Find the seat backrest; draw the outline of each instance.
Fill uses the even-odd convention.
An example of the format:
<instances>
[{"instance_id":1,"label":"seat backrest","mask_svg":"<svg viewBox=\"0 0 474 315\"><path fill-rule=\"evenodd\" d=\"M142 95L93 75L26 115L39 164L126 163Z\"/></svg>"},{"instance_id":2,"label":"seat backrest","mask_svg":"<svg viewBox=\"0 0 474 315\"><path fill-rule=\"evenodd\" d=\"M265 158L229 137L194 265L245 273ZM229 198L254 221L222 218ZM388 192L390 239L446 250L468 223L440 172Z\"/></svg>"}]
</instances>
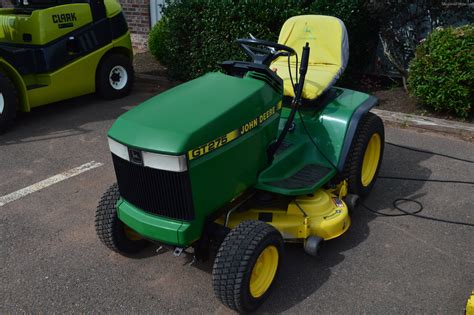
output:
<instances>
[{"instance_id":1,"label":"seat backrest","mask_svg":"<svg viewBox=\"0 0 474 315\"><path fill-rule=\"evenodd\" d=\"M339 74L343 72L347 64L349 55L349 48L347 31L343 22L336 17L320 15L302 15L290 18L284 24L281 30L278 42L281 44L286 45L292 48L300 55L304 45L308 42L311 50L310 52L309 65L313 65L322 64L340 66ZM293 62L297 61L293 58Z\"/></svg>"}]
</instances>

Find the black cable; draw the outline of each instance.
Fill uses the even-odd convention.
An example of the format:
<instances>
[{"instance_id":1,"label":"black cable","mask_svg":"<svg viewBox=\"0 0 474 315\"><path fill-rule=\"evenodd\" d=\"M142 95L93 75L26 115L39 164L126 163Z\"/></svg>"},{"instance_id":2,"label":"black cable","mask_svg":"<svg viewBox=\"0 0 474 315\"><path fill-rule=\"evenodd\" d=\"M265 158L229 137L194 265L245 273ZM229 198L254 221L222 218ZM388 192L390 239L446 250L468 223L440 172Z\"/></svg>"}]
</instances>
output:
<instances>
[{"instance_id":1,"label":"black cable","mask_svg":"<svg viewBox=\"0 0 474 315\"><path fill-rule=\"evenodd\" d=\"M390 214L381 212L373 209L361 202L360 205L369 211L378 215L388 217L412 216L423 219L439 222L458 225L462 225L467 226L474 227L474 223L470 223L459 221L455 221L437 218L418 214L424 209L423 205L418 201L410 199L403 198L399 198L394 200L392 204L394 208L403 213L395 214ZM412 202L418 205L419 207L418 209L412 212L407 211L399 207L399 203L403 201L407 201Z\"/></svg>"},{"instance_id":2,"label":"black cable","mask_svg":"<svg viewBox=\"0 0 474 315\"><path fill-rule=\"evenodd\" d=\"M365 209L380 216L393 217L408 216L412 216L420 218L437 222L460 225L474 227L474 223L470 223L459 221L455 221L443 219L438 218L419 214L424 208L421 202L412 199L404 198L399 198L394 200L392 204L394 208L401 212L397 214L390 214L381 212L373 209L361 202L360 205ZM382 179L397 180L418 181L427 182L448 183L467 184L474 185L474 182L451 180L430 179L426 179L405 177L383 176L377 176ZM387 144L404 149L422 153L426 153L464 162L473 163L473 161L468 160L439 153L408 147L388 142L386 142ZM412 212L407 211L399 207L399 203L404 201L412 202L418 205L418 209Z\"/></svg>"},{"instance_id":3,"label":"black cable","mask_svg":"<svg viewBox=\"0 0 474 315\"><path fill-rule=\"evenodd\" d=\"M288 67L290 79L291 85L292 83L293 90L295 90L295 87L292 74L291 69L290 57L292 56L288 55L287 61L288 63Z\"/></svg>"},{"instance_id":4,"label":"black cable","mask_svg":"<svg viewBox=\"0 0 474 315\"><path fill-rule=\"evenodd\" d=\"M427 182L448 183L463 184L474 185L474 182L467 181L451 180L429 179L416 178L406 177L384 176L378 176L378 178L384 179L399 180L416 181ZM447 158L459 161L470 163L474 163L474 161L469 160L456 157L444 154L434 152L425 150L418 149L401 145L388 142L384 142L390 145L396 147L412 151L423 153L430 154Z\"/></svg>"},{"instance_id":5,"label":"black cable","mask_svg":"<svg viewBox=\"0 0 474 315\"><path fill-rule=\"evenodd\" d=\"M460 158L444 154L434 152L425 150L418 149L410 147L392 143L390 142L384 142L387 144L396 147L412 151L429 154L435 155L448 158L451 159L469 163L474 163L474 161Z\"/></svg>"},{"instance_id":6,"label":"black cable","mask_svg":"<svg viewBox=\"0 0 474 315\"><path fill-rule=\"evenodd\" d=\"M299 69L299 63L298 56L299 55L295 54L296 60L296 82L299 83L299 77L298 79Z\"/></svg>"},{"instance_id":7,"label":"black cable","mask_svg":"<svg viewBox=\"0 0 474 315\"><path fill-rule=\"evenodd\" d=\"M405 198L397 198L392 203L393 207L403 213L395 214L389 214L374 210L361 202L360 205L370 212L383 216L389 217L412 216L428 220L445 223L468 226L474 227L474 224L458 221L454 221L442 219L437 218L418 214L425 209L422 203L416 200ZM398 177L382 176L378 176L378 178L385 179L405 180L418 181L430 182L447 183L470 184L474 184L474 182L459 181L449 180L427 179L410 178ZM301 114L298 109L298 113L304 129L306 133L315 147L324 158L336 169L337 168L324 154L311 136L305 124ZM419 206L419 208L412 212L407 211L399 207L399 203L404 201L413 202ZM431 154L439 155L445 157L454 159L459 160L458 158L440 154L429 152ZM297 204L296 204L300 210L305 211ZM406 149L412 149L411 147ZM414 151L418 151L415 148Z\"/></svg>"},{"instance_id":8,"label":"black cable","mask_svg":"<svg viewBox=\"0 0 474 315\"><path fill-rule=\"evenodd\" d=\"M294 82L293 79L291 68L291 62L290 64L291 55L288 55L288 68L289 72L290 80L291 81L294 92L296 95L296 87ZM296 64L296 81L298 84L298 56L295 52Z\"/></svg>"},{"instance_id":9,"label":"black cable","mask_svg":"<svg viewBox=\"0 0 474 315\"><path fill-rule=\"evenodd\" d=\"M389 214L378 211L373 209L369 207L363 203L360 203L361 205L362 206L371 212L375 213L382 216L392 217L396 217L412 215L416 215L421 212L424 208L422 204L418 201L410 199L402 198L398 198L400 199L395 199L392 203L393 207L403 213L393 214ZM402 209L398 206L398 203L402 201L405 201L412 202L418 205L418 209L412 212L407 211Z\"/></svg>"},{"instance_id":10,"label":"black cable","mask_svg":"<svg viewBox=\"0 0 474 315\"><path fill-rule=\"evenodd\" d=\"M431 179L414 178L406 177L383 176L382 176L378 176L378 178L382 179L399 180L415 181L426 182L448 183L464 184L473 185L474 185L474 182L465 181L451 180Z\"/></svg>"},{"instance_id":11,"label":"black cable","mask_svg":"<svg viewBox=\"0 0 474 315\"><path fill-rule=\"evenodd\" d=\"M300 102L300 94L301 92L299 88L297 91L295 86L293 86L295 96L291 104L291 110L283 128L275 141L271 144L267 150L267 154L268 160L271 163L273 160L276 152L283 142L288 132L293 129L295 115ZM293 78L291 72L290 55L288 55L288 64L291 83L293 84Z\"/></svg>"},{"instance_id":12,"label":"black cable","mask_svg":"<svg viewBox=\"0 0 474 315\"><path fill-rule=\"evenodd\" d=\"M454 221L436 218L419 214L424 208L421 202L412 199L404 198L399 198L394 200L392 204L394 208L402 213L396 214L389 214L374 210L361 202L360 205L367 210L378 215L389 217L412 216L428 220L445 223L468 226L474 227L474 224L458 221ZM446 183L469 184L474 184L474 182L451 180L427 179L386 176L377 176L382 179L397 180L418 181L429 182ZM396 147L421 153L430 154L468 163L474 163L473 161L435 152L413 148L388 142L384 142L387 144ZM314 140L306 126L299 108L297 111L302 125L308 137L316 149L333 168L337 170L337 166L322 152L317 144ZM399 207L399 203L404 201L413 202L419 206L418 210L411 212L407 211ZM295 90L295 86L291 71L290 56L288 58L288 65L291 83ZM298 57L296 54L296 80L298 81L297 77L298 73ZM295 200L295 203L305 216L306 214L302 208Z\"/></svg>"},{"instance_id":13,"label":"black cable","mask_svg":"<svg viewBox=\"0 0 474 315\"><path fill-rule=\"evenodd\" d=\"M308 217L308 215L300 205L297 201L295 197L294 202L299 209L303 214L304 217Z\"/></svg>"},{"instance_id":14,"label":"black cable","mask_svg":"<svg viewBox=\"0 0 474 315\"><path fill-rule=\"evenodd\" d=\"M315 142L306 126L300 111L298 109L297 113L298 112L302 125L308 137L311 141L317 150L332 167L336 170L338 169L336 165L322 152L316 142Z\"/></svg>"}]
</instances>

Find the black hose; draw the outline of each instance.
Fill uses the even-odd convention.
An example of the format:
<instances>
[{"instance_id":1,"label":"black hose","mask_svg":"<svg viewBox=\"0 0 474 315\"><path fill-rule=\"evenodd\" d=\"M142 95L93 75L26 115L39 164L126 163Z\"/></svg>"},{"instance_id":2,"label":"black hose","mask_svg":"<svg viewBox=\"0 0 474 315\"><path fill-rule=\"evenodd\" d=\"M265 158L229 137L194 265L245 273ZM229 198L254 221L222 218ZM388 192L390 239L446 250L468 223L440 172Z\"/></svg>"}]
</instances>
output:
<instances>
[{"instance_id":1,"label":"black hose","mask_svg":"<svg viewBox=\"0 0 474 315\"><path fill-rule=\"evenodd\" d=\"M288 59L288 68L290 79L290 81L292 85L294 92L295 94L296 92L296 86L293 79L291 68L291 63L290 61L291 57L289 54ZM299 55L295 54L296 62L296 83L298 83L298 56Z\"/></svg>"},{"instance_id":2,"label":"black hose","mask_svg":"<svg viewBox=\"0 0 474 315\"><path fill-rule=\"evenodd\" d=\"M390 142L384 142L387 144L396 147L412 151L423 153L430 154L443 157L447 157L446 158L460 161L470 163L474 163L474 161L456 157L444 154L434 152L425 150L418 149L410 147L392 143Z\"/></svg>"},{"instance_id":3,"label":"black hose","mask_svg":"<svg viewBox=\"0 0 474 315\"><path fill-rule=\"evenodd\" d=\"M267 151L267 155L269 163L271 163L278 149L281 145L287 134L293 126L296 113L297 110L301 104L302 94L305 80L305 76L307 72L309 56L310 52L309 44L307 42L303 49L301 64L299 71L300 71L300 77L295 89L295 96L292 102L291 107L291 111L282 131L275 142L270 145ZM290 78L292 81L290 62L289 63Z\"/></svg>"},{"instance_id":4,"label":"black hose","mask_svg":"<svg viewBox=\"0 0 474 315\"><path fill-rule=\"evenodd\" d=\"M336 170L338 169L336 165L325 155L314 140L306 126L303 118L301 114L300 110L298 110L299 117L302 125L305 131L305 132L312 143L317 150L332 167Z\"/></svg>"},{"instance_id":5,"label":"black hose","mask_svg":"<svg viewBox=\"0 0 474 315\"><path fill-rule=\"evenodd\" d=\"M423 204L419 201L407 198L398 198L393 201L392 204L395 210L402 212L397 214L390 214L377 211L369 207L365 204L361 202L360 205L366 210L381 216L390 217L412 216L437 222L474 227L474 224L460 221L454 221L432 217L418 214L424 210ZM377 176L381 179L395 180L418 181L427 182L446 183L465 184L474 185L474 182L454 180L428 179L406 177L384 176ZM460 158L448 155L425 150L418 149L389 142L385 142L386 144L407 150L444 157L450 159L468 163L474 163L474 161ZM337 166L322 152L317 144L314 140L306 126L303 118L299 110L297 110L301 123L309 139L317 150L332 167L337 170ZM399 207L400 202L412 202L418 205L418 209L412 212L407 211ZM291 71L290 58L288 58L288 64L292 85L296 92L295 84L294 84ZM299 209L305 214L304 210L296 203Z\"/></svg>"},{"instance_id":6,"label":"black hose","mask_svg":"<svg viewBox=\"0 0 474 315\"><path fill-rule=\"evenodd\" d=\"M406 177L385 176L379 176L377 177L381 179L398 180L414 181L427 182L447 183L463 184L474 185L474 182L467 181L451 180L431 179L416 178Z\"/></svg>"},{"instance_id":7,"label":"black hose","mask_svg":"<svg viewBox=\"0 0 474 315\"><path fill-rule=\"evenodd\" d=\"M391 214L378 211L373 209L361 202L360 205L366 210L381 216L390 217L412 216L423 219L444 223L474 227L474 223L449 220L418 214L425 209L420 201L407 198L399 198L394 200L392 204L395 209L402 213ZM464 184L474 185L474 182L454 180L428 179L405 177L382 176L378 176L378 178L392 180L422 181L423 182L449 183ZM422 153L430 154L468 163L473 163L473 161L439 153L404 146L388 142L384 143L400 148ZM418 205L418 209L412 212L404 210L400 206L400 202L411 202Z\"/></svg>"},{"instance_id":8,"label":"black hose","mask_svg":"<svg viewBox=\"0 0 474 315\"><path fill-rule=\"evenodd\" d=\"M459 225L474 227L474 223L470 223L459 221L455 221L443 219L438 218L429 216L421 215L419 214L424 208L421 202L412 199L404 198L400 198L394 200L392 204L394 208L401 212L397 214L391 214L378 211L371 208L365 204L361 202L360 205L365 209L380 216L391 217L412 216L423 219L444 223ZM404 210L405 209L400 208L399 203L403 201L413 202L418 205L418 209L412 212Z\"/></svg>"}]
</instances>

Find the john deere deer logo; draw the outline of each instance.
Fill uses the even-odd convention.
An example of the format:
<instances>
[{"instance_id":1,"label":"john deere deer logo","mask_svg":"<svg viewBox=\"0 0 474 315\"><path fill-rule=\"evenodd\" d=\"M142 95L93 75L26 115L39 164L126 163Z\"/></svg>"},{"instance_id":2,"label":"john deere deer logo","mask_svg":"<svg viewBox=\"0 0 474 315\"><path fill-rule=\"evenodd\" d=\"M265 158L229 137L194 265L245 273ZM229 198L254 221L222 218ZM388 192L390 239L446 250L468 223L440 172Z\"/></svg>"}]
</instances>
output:
<instances>
[{"instance_id":1,"label":"john deere deer logo","mask_svg":"<svg viewBox=\"0 0 474 315\"><path fill-rule=\"evenodd\" d=\"M307 24L306 22L303 32L304 32L304 38L309 39L315 39L317 38L313 35L312 30Z\"/></svg>"},{"instance_id":2,"label":"john deere deer logo","mask_svg":"<svg viewBox=\"0 0 474 315\"><path fill-rule=\"evenodd\" d=\"M141 151L130 149L129 150L129 156L130 162L134 163L132 164L143 165L143 160L142 156Z\"/></svg>"}]
</instances>

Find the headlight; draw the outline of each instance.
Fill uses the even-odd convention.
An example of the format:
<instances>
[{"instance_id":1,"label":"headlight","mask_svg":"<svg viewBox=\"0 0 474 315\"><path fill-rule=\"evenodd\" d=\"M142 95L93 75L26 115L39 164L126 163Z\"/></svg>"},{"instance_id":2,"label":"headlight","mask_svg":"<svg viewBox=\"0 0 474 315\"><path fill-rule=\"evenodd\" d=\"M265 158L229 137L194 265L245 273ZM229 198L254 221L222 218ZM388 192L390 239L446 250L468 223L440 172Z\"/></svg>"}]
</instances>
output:
<instances>
[{"instance_id":1,"label":"headlight","mask_svg":"<svg viewBox=\"0 0 474 315\"><path fill-rule=\"evenodd\" d=\"M187 165L186 156L184 155L177 156L161 154L131 149L124 145L110 138L108 138L109 147L111 152L117 156L123 159L136 164L140 164L146 167L163 170L175 172L182 172L187 171ZM137 159L135 155L133 160L130 158L131 154L138 152L141 156L141 163L137 163Z\"/></svg>"}]
</instances>

